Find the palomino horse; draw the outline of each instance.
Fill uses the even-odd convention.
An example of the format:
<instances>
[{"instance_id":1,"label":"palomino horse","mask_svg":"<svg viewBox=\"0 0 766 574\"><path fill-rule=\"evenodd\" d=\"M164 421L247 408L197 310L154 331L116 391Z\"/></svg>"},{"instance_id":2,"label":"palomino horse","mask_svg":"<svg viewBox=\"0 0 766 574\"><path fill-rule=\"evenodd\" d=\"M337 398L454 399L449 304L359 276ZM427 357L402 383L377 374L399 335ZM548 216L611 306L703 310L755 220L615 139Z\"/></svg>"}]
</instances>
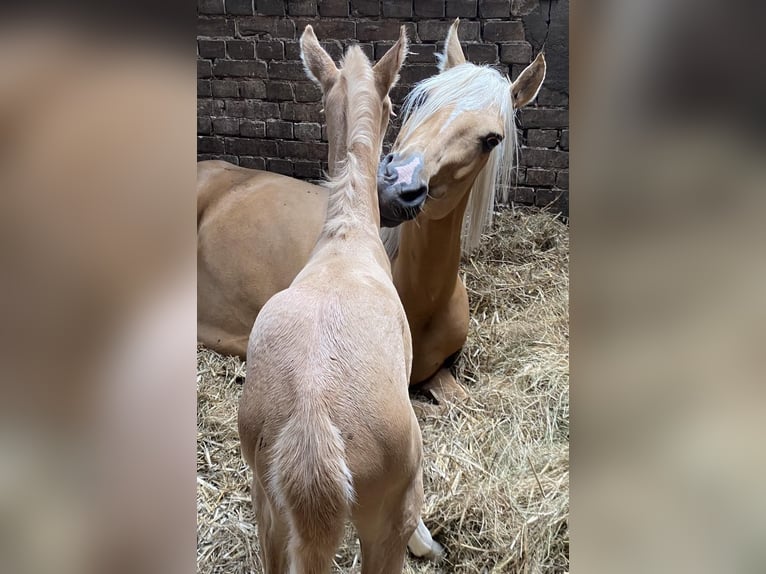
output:
<instances>
[{"instance_id":1,"label":"palomino horse","mask_svg":"<svg viewBox=\"0 0 766 574\"><path fill-rule=\"evenodd\" d=\"M351 517L359 533L362 555L362 572L401 572L410 536L430 555L441 551L419 519L423 498L421 433L407 393L412 347L406 316L391 279L390 264L379 235L379 213L376 186L376 169L390 108L388 94L408 50L403 26L399 40L374 68L359 47L349 48L339 70L318 43L310 25L301 36L301 54L309 74L322 88L332 142L343 161L330 185L326 220L310 258L289 288L273 296L263 307L254 324L247 351L247 375L239 409L239 429L243 453L253 470L253 499L267 574L289 572L316 573L329 571L333 556L342 538L346 519Z\"/></svg>"},{"instance_id":2,"label":"palomino horse","mask_svg":"<svg viewBox=\"0 0 766 574\"><path fill-rule=\"evenodd\" d=\"M409 320L414 348L411 384L426 382L437 397L462 392L444 363L461 349L467 337L469 315L466 290L457 272L461 253L461 229L465 220L465 249L475 246L492 213L495 182L507 183L515 153L514 111L534 99L545 77L545 61L542 53L512 83L493 69L467 63L457 38L458 20L451 26L440 61L441 73L420 83L406 101L404 124L391 153L380 164L378 180L379 201L382 224L391 226L415 218L396 229L382 232L392 263L393 278ZM242 168L220 161L209 161L198 164L198 339L205 345L220 352L244 357L252 323L266 300L288 286L306 262L324 222L328 196L323 188L276 174ZM331 141L329 150L331 171L339 154Z\"/></svg>"}]
</instances>

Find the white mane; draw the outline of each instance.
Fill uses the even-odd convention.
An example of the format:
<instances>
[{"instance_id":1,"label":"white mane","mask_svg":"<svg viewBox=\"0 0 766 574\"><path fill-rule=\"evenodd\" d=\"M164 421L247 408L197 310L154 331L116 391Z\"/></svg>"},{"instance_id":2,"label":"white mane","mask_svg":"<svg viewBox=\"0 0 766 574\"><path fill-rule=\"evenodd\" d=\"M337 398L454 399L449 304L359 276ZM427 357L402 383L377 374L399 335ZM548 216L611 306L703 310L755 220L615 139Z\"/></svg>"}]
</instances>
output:
<instances>
[{"instance_id":1,"label":"white mane","mask_svg":"<svg viewBox=\"0 0 766 574\"><path fill-rule=\"evenodd\" d=\"M510 80L491 67L464 63L419 82L407 96L403 105L403 126L397 139L404 139L419 128L423 121L447 106L455 106L454 115L470 110L497 109L504 120L505 136L501 143L492 151L486 165L478 175L473 185L463 222L462 245L464 254L470 253L479 245L481 234L491 223L497 186L503 189L510 185L515 155L517 151L517 135L515 127ZM389 255L392 259L398 250L399 228L381 230L381 237Z\"/></svg>"}]
</instances>

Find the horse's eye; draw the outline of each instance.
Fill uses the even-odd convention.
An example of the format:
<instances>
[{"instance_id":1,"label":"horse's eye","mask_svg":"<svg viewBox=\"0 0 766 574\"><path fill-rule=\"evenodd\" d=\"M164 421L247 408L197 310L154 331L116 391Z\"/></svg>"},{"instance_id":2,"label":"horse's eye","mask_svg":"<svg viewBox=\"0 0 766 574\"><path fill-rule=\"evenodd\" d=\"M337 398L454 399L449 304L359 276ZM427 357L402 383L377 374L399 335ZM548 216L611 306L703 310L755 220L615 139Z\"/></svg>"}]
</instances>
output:
<instances>
[{"instance_id":1,"label":"horse's eye","mask_svg":"<svg viewBox=\"0 0 766 574\"><path fill-rule=\"evenodd\" d=\"M502 136L498 134L490 134L483 139L483 145L486 151L490 151L498 145L499 145L502 140Z\"/></svg>"}]
</instances>

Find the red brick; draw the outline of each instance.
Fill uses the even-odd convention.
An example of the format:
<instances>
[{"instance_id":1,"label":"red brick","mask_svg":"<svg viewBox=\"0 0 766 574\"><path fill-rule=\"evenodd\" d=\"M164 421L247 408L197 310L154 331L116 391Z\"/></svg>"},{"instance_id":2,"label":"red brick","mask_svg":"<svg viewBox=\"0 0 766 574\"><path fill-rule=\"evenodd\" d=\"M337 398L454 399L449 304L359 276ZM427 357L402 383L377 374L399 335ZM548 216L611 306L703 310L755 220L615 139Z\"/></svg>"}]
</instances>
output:
<instances>
[{"instance_id":1,"label":"red brick","mask_svg":"<svg viewBox=\"0 0 766 574\"><path fill-rule=\"evenodd\" d=\"M197 117L197 135L212 135L212 120L208 117Z\"/></svg>"},{"instance_id":2,"label":"red brick","mask_svg":"<svg viewBox=\"0 0 766 574\"><path fill-rule=\"evenodd\" d=\"M242 138L226 138L226 152L236 155L246 155L266 157L274 157L278 156L276 142L265 140Z\"/></svg>"},{"instance_id":3,"label":"red brick","mask_svg":"<svg viewBox=\"0 0 766 574\"><path fill-rule=\"evenodd\" d=\"M245 157L239 156L239 165L246 168L251 169L265 170L265 162L264 158L260 157Z\"/></svg>"},{"instance_id":4,"label":"red brick","mask_svg":"<svg viewBox=\"0 0 766 574\"><path fill-rule=\"evenodd\" d=\"M513 42L509 43L501 44L500 55L500 61L507 64L527 64L531 62L532 58L532 46L527 42Z\"/></svg>"},{"instance_id":5,"label":"red brick","mask_svg":"<svg viewBox=\"0 0 766 574\"><path fill-rule=\"evenodd\" d=\"M280 157L292 157L300 159L319 160L326 159L328 155L328 144L315 142L280 141L279 144Z\"/></svg>"},{"instance_id":6,"label":"red brick","mask_svg":"<svg viewBox=\"0 0 766 574\"><path fill-rule=\"evenodd\" d=\"M297 82L293 84L295 99L298 102L317 102L321 100L322 94L321 90L317 85L310 81L304 82Z\"/></svg>"},{"instance_id":7,"label":"red brick","mask_svg":"<svg viewBox=\"0 0 766 574\"><path fill-rule=\"evenodd\" d=\"M295 80L302 80L307 78L307 75L301 61L271 61L268 65L268 76L272 79Z\"/></svg>"},{"instance_id":8,"label":"red brick","mask_svg":"<svg viewBox=\"0 0 766 574\"><path fill-rule=\"evenodd\" d=\"M288 13L292 16L315 16L317 13L317 0L288 0Z\"/></svg>"},{"instance_id":9,"label":"red brick","mask_svg":"<svg viewBox=\"0 0 766 574\"><path fill-rule=\"evenodd\" d=\"M198 14L210 14L217 15L224 14L224 0L198 0L197 5L197 10Z\"/></svg>"},{"instance_id":10,"label":"red brick","mask_svg":"<svg viewBox=\"0 0 766 574\"><path fill-rule=\"evenodd\" d=\"M225 0L225 9L227 14L242 16L252 16L254 13L254 5L253 0Z\"/></svg>"},{"instance_id":11,"label":"red brick","mask_svg":"<svg viewBox=\"0 0 766 574\"><path fill-rule=\"evenodd\" d=\"M266 84L266 99L273 101L292 101L294 98L292 86L289 82L281 82L271 81Z\"/></svg>"},{"instance_id":12,"label":"red brick","mask_svg":"<svg viewBox=\"0 0 766 574\"><path fill-rule=\"evenodd\" d=\"M234 20L227 20L223 18L199 18L197 22L197 36L204 37L220 37L233 36L235 31Z\"/></svg>"},{"instance_id":13,"label":"red brick","mask_svg":"<svg viewBox=\"0 0 766 574\"><path fill-rule=\"evenodd\" d=\"M445 4L444 0L414 0L414 12L416 16L425 17L444 17Z\"/></svg>"},{"instance_id":14,"label":"red brick","mask_svg":"<svg viewBox=\"0 0 766 574\"><path fill-rule=\"evenodd\" d=\"M273 40L269 41L258 41L256 45L256 52L258 59L265 60L269 60L274 59L279 60L284 59L284 43L279 40Z\"/></svg>"},{"instance_id":15,"label":"red brick","mask_svg":"<svg viewBox=\"0 0 766 574\"><path fill-rule=\"evenodd\" d=\"M321 161L294 160L293 165L295 177L305 179L318 179L322 177Z\"/></svg>"},{"instance_id":16,"label":"red brick","mask_svg":"<svg viewBox=\"0 0 766 574\"><path fill-rule=\"evenodd\" d=\"M318 39L323 40L333 39L346 40L357 37L360 41L365 39L357 35L357 28L355 22L347 20L330 20L308 19L296 19L294 24L301 34L307 24L311 24Z\"/></svg>"},{"instance_id":17,"label":"red brick","mask_svg":"<svg viewBox=\"0 0 766 574\"><path fill-rule=\"evenodd\" d=\"M280 105L282 119L293 121L324 121L324 116L320 112L322 105L321 103L299 103L285 102Z\"/></svg>"},{"instance_id":18,"label":"red brick","mask_svg":"<svg viewBox=\"0 0 766 574\"><path fill-rule=\"evenodd\" d=\"M240 120L240 133L243 137L260 138L265 137L265 123L262 121L256 121L245 119Z\"/></svg>"},{"instance_id":19,"label":"red brick","mask_svg":"<svg viewBox=\"0 0 766 574\"><path fill-rule=\"evenodd\" d=\"M321 139L321 125L317 123L296 123L294 126L294 139L301 141L313 141Z\"/></svg>"},{"instance_id":20,"label":"red brick","mask_svg":"<svg viewBox=\"0 0 766 574\"><path fill-rule=\"evenodd\" d=\"M526 128L544 128L548 127L559 128L568 127L568 110L544 108L523 108L520 112L520 125Z\"/></svg>"},{"instance_id":21,"label":"red brick","mask_svg":"<svg viewBox=\"0 0 766 574\"><path fill-rule=\"evenodd\" d=\"M284 18L278 18L263 16L256 16L251 18L241 18L237 19L237 28L241 36L250 36L262 34L269 34L274 38L295 39L296 25L292 20Z\"/></svg>"},{"instance_id":22,"label":"red brick","mask_svg":"<svg viewBox=\"0 0 766 574\"><path fill-rule=\"evenodd\" d=\"M400 83L403 85L412 85L422 80L432 76L439 72L435 64L412 64L401 68L400 73Z\"/></svg>"},{"instance_id":23,"label":"red brick","mask_svg":"<svg viewBox=\"0 0 766 574\"><path fill-rule=\"evenodd\" d=\"M279 110L279 104L273 102L251 101L246 101L246 117L254 119L262 119L266 120L280 117Z\"/></svg>"},{"instance_id":24,"label":"red brick","mask_svg":"<svg viewBox=\"0 0 766 574\"><path fill-rule=\"evenodd\" d=\"M491 44L467 44L464 50L467 60L476 64L493 64L498 62L498 50L497 45Z\"/></svg>"},{"instance_id":25,"label":"red brick","mask_svg":"<svg viewBox=\"0 0 766 574\"><path fill-rule=\"evenodd\" d=\"M212 80L212 96L224 98L235 97L233 98L239 97L239 86L237 82L232 80Z\"/></svg>"},{"instance_id":26,"label":"red brick","mask_svg":"<svg viewBox=\"0 0 766 574\"><path fill-rule=\"evenodd\" d=\"M569 103L568 94L563 92L549 89L543 85L540 90L537 99L538 104L542 106L559 107L567 107Z\"/></svg>"},{"instance_id":27,"label":"red brick","mask_svg":"<svg viewBox=\"0 0 766 574\"><path fill-rule=\"evenodd\" d=\"M350 3L351 7L351 11L354 16L379 16L380 14L381 4L379 0L351 0Z\"/></svg>"},{"instance_id":28,"label":"red brick","mask_svg":"<svg viewBox=\"0 0 766 574\"><path fill-rule=\"evenodd\" d=\"M266 137L280 139L293 139L293 124L292 122L276 120L267 120L265 126L266 132L265 130Z\"/></svg>"},{"instance_id":29,"label":"red brick","mask_svg":"<svg viewBox=\"0 0 766 574\"><path fill-rule=\"evenodd\" d=\"M485 42L500 42L523 41L525 40L524 28L522 22L514 21L492 21L490 22L485 22L483 26L483 38Z\"/></svg>"},{"instance_id":30,"label":"red brick","mask_svg":"<svg viewBox=\"0 0 766 574\"><path fill-rule=\"evenodd\" d=\"M449 29L452 23L449 21L422 21L417 23L418 35L421 41L428 42L443 42L446 38ZM460 23L459 38L461 42L472 42L479 41L479 36L480 26L479 22L466 21Z\"/></svg>"},{"instance_id":31,"label":"red brick","mask_svg":"<svg viewBox=\"0 0 766 574\"><path fill-rule=\"evenodd\" d=\"M390 20L371 21L359 22L357 26L357 39L361 42L365 42L381 40L391 40L396 41L399 36L399 29L402 24L406 25L408 37L412 40L415 38L415 25L412 23L407 23Z\"/></svg>"},{"instance_id":32,"label":"red brick","mask_svg":"<svg viewBox=\"0 0 766 574\"><path fill-rule=\"evenodd\" d=\"M244 98L253 99L261 99L266 98L266 89L264 81L259 79L254 80L239 80L239 86L240 96Z\"/></svg>"},{"instance_id":33,"label":"red brick","mask_svg":"<svg viewBox=\"0 0 766 574\"><path fill-rule=\"evenodd\" d=\"M220 138L204 136L198 136L197 141L197 149L198 153L210 153L214 154L219 153L224 153L224 141Z\"/></svg>"},{"instance_id":34,"label":"red brick","mask_svg":"<svg viewBox=\"0 0 766 574\"><path fill-rule=\"evenodd\" d=\"M213 67L213 72L216 77L260 77L262 78L267 76L267 67L265 62L250 60L241 61L229 60L217 60Z\"/></svg>"},{"instance_id":35,"label":"red brick","mask_svg":"<svg viewBox=\"0 0 766 574\"><path fill-rule=\"evenodd\" d=\"M239 135L239 119L235 118L216 118L212 120L214 134L221 135Z\"/></svg>"},{"instance_id":36,"label":"red brick","mask_svg":"<svg viewBox=\"0 0 766 574\"><path fill-rule=\"evenodd\" d=\"M556 179L556 172L554 171L537 168L530 168L526 170L526 177L525 181L527 185L538 187L539 186L553 186Z\"/></svg>"},{"instance_id":37,"label":"red brick","mask_svg":"<svg viewBox=\"0 0 766 574\"><path fill-rule=\"evenodd\" d=\"M204 97L208 97L212 96L211 80L201 79L197 81L197 98Z\"/></svg>"},{"instance_id":38,"label":"red brick","mask_svg":"<svg viewBox=\"0 0 766 574\"><path fill-rule=\"evenodd\" d=\"M208 78L212 76L212 65L210 61L204 60L197 60L197 78Z\"/></svg>"},{"instance_id":39,"label":"red brick","mask_svg":"<svg viewBox=\"0 0 766 574\"><path fill-rule=\"evenodd\" d=\"M535 148L524 148L520 154L520 164L524 166L531 167L557 168L561 169L568 168L568 152L558 150L554 150Z\"/></svg>"},{"instance_id":40,"label":"red brick","mask_svg":"<svg viewBox=\"0 0 766 574\"><path fill-rule=\"evenodd\" d=\"M252 41L240 40L230 40L226 42L227 51L230 58L236 60L244 60L253 59L255 56L255 46Z\"/></svg>"},{"instance_id":41,"label":"red brick","mask_svg":"<svg viewBox=\"0 0 766 574\"><path fill-rule=\"evenodd\" d=\"M456 17L473 18L477 16L477 0L446 0L446 16L452 18Z\"/></svg>"},{"instance_id":42,"label":"red brick","mask_svg":"<svg viewBox=\"0 0 766 574\"><path fill-rule=\"evenodd\" d=\"M202 99L197 99L197 116L217 116L222 114L224 110L224 104L222 100Z\"/></svg>"},{"instance_id":43,"label":"red brick","mask_svg":"<svg viewBox=\"0 0 766 574\"><path fill-rule=\"evenodd\" d=\"M223 115L230 117L245 117L247 112L246 111L246 102L239 100L233 100L229 99L225 101L225 112Z\"/></svg>"},{"instance_id":44,"label":"red brick","mask_svg":"<svg viewBox=\"0 0 766 574\"><path fill-rule=\"evenodd\" d=\"M198 53L201 58L221 58L225 57L225 42L218 40L202 40L198 40Z\"/></svg>"},{"instance_id":45,"label":"red brick","mask_svg":"<svg viewBox=\"0 0 766 574\"><path fill-rule=\"evenodd\" d=\"M537 9L540 5L540 0L512 0L511 5L511 14L514 16L525 16L531 13Z\"/></svg>"},{"instance_id":46,"label":"red brick","mask_svg":"<svg viewBox=\"0 0 766 574\"><path fill-rule=\"evenodd\" d=\"M319 0L318 7L319 15L325 17L341 17L345 18L349 16L349 2L346 0Z\"/></svg>"},{"instance_id":47,"label":"red brick","mask_svg":"<svg viewBox=\"0 0 766 574\"><path fill-rule=\"evenodd\" d=\"M293 176L293 161L286 159L267 159L267 170L271 172L289 176Z\"/></svg>"},{"instance_id":48,"label":"red brick","mask_svg":"<svg viewBox=\"0 0 766 574\"><path fill-rule=\"evenodd\" d=\"M510 16L510 0L479 0L479 18L506 18Z\"/></svg>"},{"instance_id":49,"label":"red brick","mask_svg":"<svg viewBox=\"0 0 766 574\"><path fill-rule=\"evenodd\" d=\"M562 193L563 192L559 190L537 189L535 193L535 205L539 207L543 207L552 206L559 198Z\"/></svg>"},{"instance_id":50,"label":"red brick","mask_svg":"<svg viewBox=\"0 0 766 574\"><path fill-rule=\"evenodd\" d=\"M527 144L531 147L539 147L554 148L558 140L558 131L554 129L529 129L527 136Z\"/></svg>"},{"instance_id":51,"label":"red brick","mask_svg":"<svg viewBox=\"0 0 766 574\"><path fill-rule=\"evenodd\" d=\"M255 0L255 12L257 15L276 16L281 16L285 15L285 4L283 0Z\"/></svg>"},{"instance_id":52,"label":"red brick","mask_svg":"<svg viewBox=\"0 0 766 574\"><path fill-rule=\"evenodd\" d=\"M382 0L382 15L386 18L411 18L413 15L413 5L412 1L392 0Z\"/></svg>"},{"instance_id":53,"label":"red brick","mask_svg":"<svg viewBox=\"0 0 766 574\"><path fill-rule=\"evenodd\" d=\"M527 187L516 187L511 190L511 197L513 202L525 205L530 205L534 204L534 189Z\"/></svg>"}]
</instances>

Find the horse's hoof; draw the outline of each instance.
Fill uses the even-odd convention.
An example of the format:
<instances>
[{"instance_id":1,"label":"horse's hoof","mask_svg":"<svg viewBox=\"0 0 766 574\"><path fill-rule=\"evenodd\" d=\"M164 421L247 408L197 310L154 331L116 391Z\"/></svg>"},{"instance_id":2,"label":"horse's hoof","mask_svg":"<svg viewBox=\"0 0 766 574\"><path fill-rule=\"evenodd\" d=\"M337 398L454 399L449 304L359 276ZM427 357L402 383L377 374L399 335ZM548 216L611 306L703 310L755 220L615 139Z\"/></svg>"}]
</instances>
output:
<instances>
[{"instance_id":1,"label":"horse's hoof","mask_svg":"<svg viewBox=\"0 0 766 574\"><path fill-rule=\"evenodd\" d=\"M468 398L468 394L465 390L455 379L449 371L443 370L426 382L420 387L421 391L430 395L439 404L445 404L449 402L462 402Z\"/></svg>"},{"instance_id":2,"label":"horse's hoof","mask_svg":"<svg viewBox=\"0 0 766 574\"><path fill-rule=\"evenodd\" d=\"M428 554L422 557L426 559L435 562L439 562L444 556L444 549L442 545L435 541L432 541L432 545L431 550Z\"/></svg>"}]
</instances>

